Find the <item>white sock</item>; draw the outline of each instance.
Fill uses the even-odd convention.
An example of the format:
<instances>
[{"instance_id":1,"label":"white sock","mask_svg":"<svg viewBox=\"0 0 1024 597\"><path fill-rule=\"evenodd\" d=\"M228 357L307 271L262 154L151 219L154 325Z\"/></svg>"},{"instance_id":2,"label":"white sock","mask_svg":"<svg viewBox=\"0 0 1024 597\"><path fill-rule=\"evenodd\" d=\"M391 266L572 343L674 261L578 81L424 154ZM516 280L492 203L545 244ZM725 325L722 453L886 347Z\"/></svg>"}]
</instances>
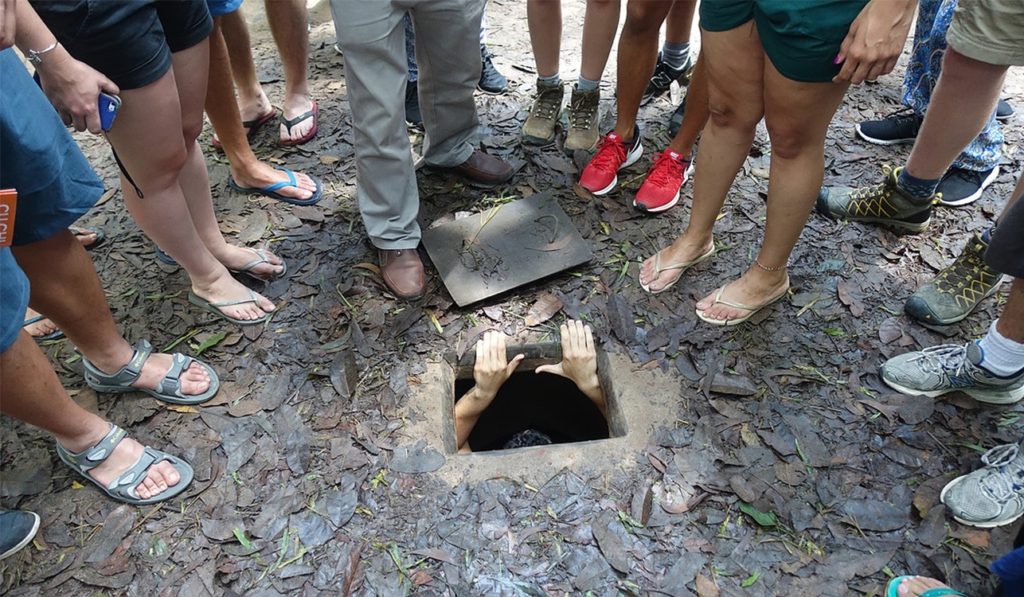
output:
<instances>
[{"instance_id":1,"label":"white sock","mask_svg":"<svg viewBox=\"0 0 1024 597\"><path fill-rule=\"evenodd\" d=\"M1015 341L1005 337L997 330L996 322L993 322L986 336L976 342L982 352L981 365L987 370L1000 377L1010 377L1024 369L1024 344Z\"/></svg>"}]
</instances>

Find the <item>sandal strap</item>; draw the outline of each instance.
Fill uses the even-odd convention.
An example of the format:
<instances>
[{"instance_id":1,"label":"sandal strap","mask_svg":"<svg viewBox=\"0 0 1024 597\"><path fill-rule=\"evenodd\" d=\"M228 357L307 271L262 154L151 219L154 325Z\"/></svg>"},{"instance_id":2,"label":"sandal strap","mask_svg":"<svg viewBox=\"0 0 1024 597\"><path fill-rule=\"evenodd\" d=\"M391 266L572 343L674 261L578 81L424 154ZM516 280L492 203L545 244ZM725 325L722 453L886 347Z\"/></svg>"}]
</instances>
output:
<instances>
[{"instance_id":1,"label":"sandal strap","mask_svg":"<svg viewBox=\"0 0 1024 597\"><path fill-rule=\"evenodd\" d=\"M282 113L281 121L290 135L293 126L316 115L316 105L314 101L313 108L291 119L285 118Z\"/></svg>"},{"instance_id":2,"label":"sandal strap","mask_svg":"<svg viewBox=\"0 0 1024 597\"><path fill-rule=\"evenodd\" d=\"M208 302L209 305L213 307L218 308L238 305L252 303L256 303L257 301L255 294L250 289L249 294L250 294L249 298L231 301L213 302Z\"/></svg>"},{"instance_id":3,"label":"sandal strap","mask_svg":"<svg viewBox=\"0 0 1024 597\"><path fill-rule=\"evenodd\" d=\"M156 388L156 392L160 394L169 394L181 397L186 397L181 390L181 375L193 362L192 358L181 353L174 353L172 356L172 366L161 380Z\"/></svg>"},{"instance_id":4,"label":"sandal strap","mask_svg":"<svg viewBox=\"0 0 1024 597\"><path fill-rule=\"evenodd\" d=\"M752 307L748 305L732 301L722 299L721 297L725 288L724 286L719 288L716 293L714 303L728 306L734 308L747 311L754 311L758 309L757 307Z\"/></svg>"},{"instance_id":5,"label":"sandal strap","mask_svg":"<svg viewBox=\"0 0 1024 597\"><path fill-rule=\"evenodd\" d=\"M246 248L255 254L258 258L237 269L240 272L251 272L252 269L264 263L271 263L268 255L263 249Z\"/></svg>"},{"instance_id":6,"label":"sandal strap","mask_svg":"<svg viewBox=\"0 0 1024 597\"><path fill-rule=\"evenodd\" d=\"M153 465L165 459L167 455L147 446L136 462L118 477L109 483L106 488L109 493L129 497L136 500L140 498L134 489L145 478L148 471Z\"/></svg>"},{"instance_id":7,"label":"sandal strap","mask_svg":"<svg viewBox=\"0 0 1024 597\"><path fill-rule=\"evenodd\" d=\"M66 449L57 441L56 446L58 453L64 461L84 474L103 463L126 436L126 432L121 428L109 422L109 431L104 437L91 447L79 453L74 453Z\"/></svg>"},{"instance_id":8,"label":"sandal strap","mask_svg":"<svg viewBox=\"0 0 1024 597\"><path fill-rule=\"evenodd\" d=\"M287 187L294 187L298 188L297 183L297 179L294 171L283 168L276 168L276 170L283 172L288 176L288 181L280 181L271 185L260 189L265 193L271 193Z\"/></svg>"},{"instance_id":9,"label":"sandal strap","mask_svg":"<svg viewBox=\"0 0 1024 597\"><path fill-rule=\"evenodd\" d=\"M133 355L129 362L115 373L111 374L104 373L83 357L83 364L87 374L96 383L102 385L110 385L129 386L139 378L145 363L153 351L153 347L146 339L141 339L136 342Z\"/></svg>"}]
</instances>

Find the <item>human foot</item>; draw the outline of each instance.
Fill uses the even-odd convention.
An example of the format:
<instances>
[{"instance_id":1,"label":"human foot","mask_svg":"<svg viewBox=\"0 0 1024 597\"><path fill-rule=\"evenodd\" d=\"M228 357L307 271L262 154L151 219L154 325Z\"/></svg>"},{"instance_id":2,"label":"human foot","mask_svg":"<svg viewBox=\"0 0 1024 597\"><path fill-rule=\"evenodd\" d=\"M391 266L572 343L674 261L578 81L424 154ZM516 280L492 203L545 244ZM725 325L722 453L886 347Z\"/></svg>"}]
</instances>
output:
<instances>
[{"instance_id":1,"label":"human foot","mask_svg":"<svg viewBox=\"0 0 1024 597\"><path fill-rule=\"evenodd\" d=\"M262 161L257 161L250 166L241 166L236 170L233 166L231 174L232 179L238 187L245 189L261 189L284 183L290 183L288 171L276 168ZM298 172L294 172L296 182L292 184L285 184L273 191L278 195L302 201L310 199L317 190L317 184L309 175Z\"/></svg>"},{"instance_id":2,"label":"human foot","mask_svg":"<svg viewBox=\"0 0 1024 597\"><path fill-rule=\"evenodd\" d=\"M230 271L237 272L243 272L250 276L261 280L268 281L279 277L287 270L283 260L266 249L256 249L225 244L222 250L214 253L215 257ZM203 298L209 298L202 294Z\"/></svg>"},{"instance_id":3,"label":"human foot","mask_svg":"<svg viewBox=\"0 0 1024 597\"><path fill-rule=\"evenodd\" d=\"M886 593L886 597L920 597L930 590L940 589L931 595L934 597L947 596L962 596L964 594L954 590L947 585L935 579L921 576L902 576L893 579L889 584ZM949 592L942 592L941 589L945 589Z\"/></svg>"},{"instance_id":4,"label":"human foot","mask_svg":"<svg viewBox=\"0 0 1024 597\"><path fill-rule=\"evenodd\" d=\"M249 101L245 101L245 107L240 102L239 107L241 121L246 138L250 141L262 126L271 120L276 116L276 111L262 92L256 99ZM218 136L215 133L211 143L217 148L221 148L222 144Z\"/></svg>"},{"instance_id":5,"label":"human foot","mask_svg":"<svg viewBox=\"0 0 1024 597\"><path fill-rule=\"evenodd\" d=\"M63 461L75 470L91 479L113 498L129 502L138 500L157 501L171 497L184 489L184 485L174 491L182 482L182 472L187 472L190 482L192 472L186 463L155 450L143 446L136 441L126 436L123 430L98 418L98 427L80 436L63 438L57 437L58 453ZM137 470L138 466L149 464L142 470Z\"/></svg>"},{"instance_id":6,"label":"human foot","mask_svg":"<svg viewBox=\"0 0 1024 597\"><path fill-rule=\"evenodd\" d=\"M174 355L163 353L151 353L152 346L141 340L138 351L124 342L108 355L95 355L87 359L87 382L89 378L90 369L107 378L125 376L129 378L138 370L138 374L128 385L135 388L156 391L165 389L165 379L176 364ZM203 363L192 360L181 371L177 378L180 393L187 397L202 395L210 389L212 384L210 370ZM124 383L128 380L92 380L98 383L105 381ZM125 369L132 370L123 373ZM141 370L138 368L141 361Z\"/></svg>"},{"instance_id":7,"label":"human foot","mask_svg":"<svg viewBox=\"0 0 1024 597\"><path fill-rule=\"evenodd\" d=\"M680 236L672 245L663 249L643 262L639 276L640 286L649 292L656 294L664 291L676 283L685 271L690 267L708 258L714 253L715 249L713 238L706 242L700 241L692 242L684 236Z\"/></svg>"},{"instance_id":8,"label":"human foot","mask_svg":"<svg viewBox=\"0 0 1024 597\"><path fill-rule=\"evenodd\" d=\"M280 142L284 145L299 145L312 139L317 131L317 103L305 95L293 95L285 99L282 112L282 121L279 127L280 131Z\"/></svg>"},{"instance_id":9,"label":"human foot","mask_svg":"<svg viewBox=\"0 0 1024 597\"><path fill-rule=\"evenodd\" d=\"M736 325L750 318L761 309L782 298L789 289L789 278L785 270L773 271L765 271L759 268L751 268L738 279L723 286L697 303L696 308L697 315L704 321L718 325Z\"/></svg>"},{"instance_id":10,"label":"human foot","mask_svg":"<svg viewBox=\"0 0 1024 597\"><path fill-rule=\"evenodd\" d=\"M54 334L60 333L58 326L50 320L31 308L27 308L25 314L23 327L30 336L37 339L55 339Z\"/></svg>"},{"instance_id":11,"label":"human foot","mask_svg":"<svg viewBox=\"0 0 1024 597\"><path fill-rule=\"evenodd\" d=\"M223 274L211 283L205 284L193 283L192 293L202 301L210 304L212 309L231 319L241 321L256 321L264 318L276 308L271 301L259 294L252 291L236 280L225 270ZM252 252L247 253L251 258Z\"/></svg>"}]
</instances>

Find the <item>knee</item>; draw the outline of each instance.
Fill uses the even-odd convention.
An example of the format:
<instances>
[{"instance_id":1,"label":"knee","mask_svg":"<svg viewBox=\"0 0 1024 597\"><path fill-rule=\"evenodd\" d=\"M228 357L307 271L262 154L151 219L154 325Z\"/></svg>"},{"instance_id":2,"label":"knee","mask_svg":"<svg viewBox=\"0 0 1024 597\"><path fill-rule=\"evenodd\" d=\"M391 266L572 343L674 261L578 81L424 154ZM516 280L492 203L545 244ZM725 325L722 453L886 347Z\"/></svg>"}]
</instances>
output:
<instances>
[{"instance_id":1,"label":"knee","mask_svg":"<svg viewBox=\"0 0 1024 597\"><path fill-rule=\"evenodd\" d=\"M792 122L778 123L767 120L766 125L771 143L773 157L784 159L793 159L798 157L812 146L812 139L805 133L807 126Z\"/></svg>"},{"instance_id":2,"label":"knee","mask_svg":"<svg viewBox=\"0 0 1024 597\"><path fill-rule=\"evenodd\" d=\"M755 105L745 104L741 100L735 99L723 101L709 100L709 111L711 123L716 127L734 130L753 131L762 117L763 110L760 104Z\"/></svg>"},{"instance_id":3,"label":"knee","mask_svg":"<svg viewBox=\"0 0 1024 597\"><path fill-rule=\"evenodd\" d=\"M623 27L623 35L656 35L664 19L658 2L639 1L633 0L627 6L625 23Z\"/></svg>"},{"instance_id":4,"label":"knee","mask_svg":"<svg viewBox=\"0 0 1024 597\"><path fill-rule=\"evenodd\" d=\"M183 122L182 133L185 147L188 147L197 140L203 129L204 123L202 117Z\"/></svg>"}]
</instances>

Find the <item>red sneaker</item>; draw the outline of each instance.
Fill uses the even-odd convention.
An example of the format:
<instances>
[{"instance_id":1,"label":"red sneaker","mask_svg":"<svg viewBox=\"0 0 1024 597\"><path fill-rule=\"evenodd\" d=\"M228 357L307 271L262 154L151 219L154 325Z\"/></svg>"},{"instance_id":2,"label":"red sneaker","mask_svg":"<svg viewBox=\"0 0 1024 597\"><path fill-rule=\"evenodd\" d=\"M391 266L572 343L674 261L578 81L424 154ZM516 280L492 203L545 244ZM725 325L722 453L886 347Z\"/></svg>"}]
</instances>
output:
<instances>
[{"instance_id":1,"label":"red sneaker","mask_svg":"<svg viewBox=\"0 0 1024 597\"><path fill-rule=\"evenodd\" d=\"M690 161L680 154L667 148L658 154L644 181L634 197L633 204L638 210L649 213L656 213L668 210L679 202L680 190L688 178Z\"/></svg>"},{"instance_id":2,"label":"red sneaker","mask_svg":"<svg viewBox=\"0 0 1024 597\"><path fill-rule=\"evenodd\" d=\"M635 163L642 155L643 149L640 139L640 132L638 127L634 133L633 143L628 147L620 136L613 132L608 133L600 143L597 151L583 171L579 182L580 186L594 194L600 196L604 195L614 189L617 184L617 172Z\"/></svg>"}]
</instances>

